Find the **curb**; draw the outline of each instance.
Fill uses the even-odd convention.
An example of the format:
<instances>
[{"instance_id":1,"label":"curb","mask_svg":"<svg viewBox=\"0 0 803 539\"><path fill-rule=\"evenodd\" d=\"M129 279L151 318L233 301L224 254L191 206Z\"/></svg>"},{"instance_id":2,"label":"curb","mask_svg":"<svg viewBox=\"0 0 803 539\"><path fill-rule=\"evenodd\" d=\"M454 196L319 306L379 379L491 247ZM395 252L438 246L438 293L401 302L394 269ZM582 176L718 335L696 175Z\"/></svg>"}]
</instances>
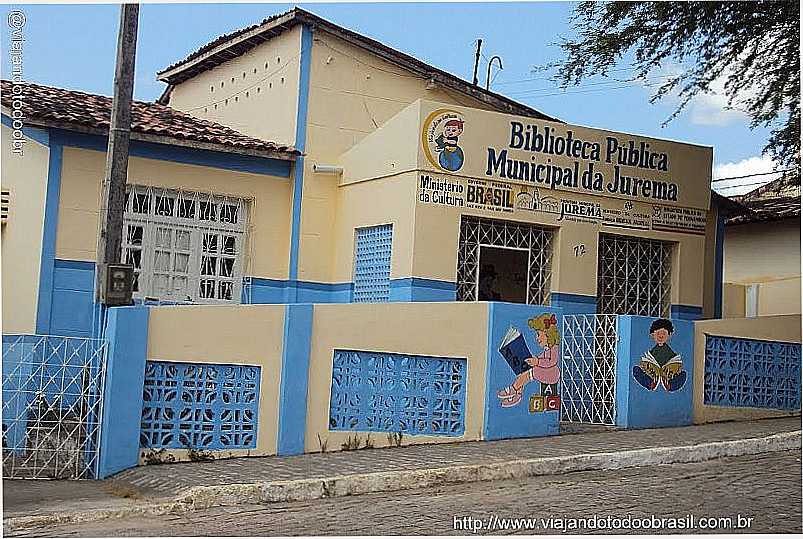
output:
<instances>
[{"instance_id":1,"label":"curb","mask_svg":"<svg viewBox=\"0 0 803 539\"><path fill-rule=\"evenodd\" d=\"M594 470L613 470L634 467L699 462L720 458L801 449L801 431L793 431L757 438L729 441L710 442L694 445L662 447L522 460L408 471L381 472L321 478L224 485L190 487L172 500L157 501L121 508L6 518L3 522L4 534L23 529L59 524L89 522L107 519L184 513L219 506L266 503L308 501L325 498L432 487L437 485L508 479Z\"/></svg>"}]
</instances>

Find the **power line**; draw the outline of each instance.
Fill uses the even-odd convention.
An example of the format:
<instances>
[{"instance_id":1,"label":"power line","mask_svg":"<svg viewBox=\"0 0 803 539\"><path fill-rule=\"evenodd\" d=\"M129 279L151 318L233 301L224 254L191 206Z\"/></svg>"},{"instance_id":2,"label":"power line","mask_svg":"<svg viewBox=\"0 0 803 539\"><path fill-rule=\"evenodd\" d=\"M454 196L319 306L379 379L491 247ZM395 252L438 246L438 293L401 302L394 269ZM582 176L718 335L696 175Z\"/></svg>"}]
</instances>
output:
<instances>
[{"instance_id":1,"label":"power line","mask_svg":"<svg viewBox=\"0 0 803 539\"><path fill-rule=\"evenodd\" d=\"M741 188L756 186L765 185L771 182L773 180L765 180L763 181L754 182L743 184L739 184L727 186L716 186L715 189L718 190Z\"/></svg>"},{"instance_id":2,"label":"power line","mask_svg":"<svg viewBox=\"0 0 803 539\"><path fill-rule=\"evenodd\" d=\"M730 180L747 178L759 176L763 176L775 174L779 174L792 171L797 169L790 168L788 169L778 170L774 171L759 173L755 173L746 175L730 177L718 178L712 181L712 183L715 183Z\"/></svg>"},{"instance_id":3,"label":"power line","mask_svg":"<svg viewBox=\"0 0 803 539\"><path fill-rule=\"evenodd\" d=\"M529 82L538 81L546 81L553 80L552 77L531 77L527 78L519 79L508 81L504 81L497 84L498 85L520 84ZM636 71L636 68L622 68L609 70L605 73L610 73L628 71ZM608 76L606 75L599 75L602 76Z\"/></svg>"},{"instance_id":4,"label":"power line","mask_svg":"<svg viewBox=\"0 0 803 539\"><path fill-rule=\"evenodd\" d=\"M530 99L557 96L561 96L599 92L632 88L647 88L656 86L663 83L657 82L650 84L629 84L621 86L613 86L576 91L566 91L554 93L542 94L521 95L517 95L516 98L525 98Z\"/></svg>"},{"instance_id":5,"label":"power line","mask_svg":"<svg viewBox=\"0 0 803 539\"><path fill-rule=\"evenodd\" d=\"M626 84L630 87L644 86L648 82L657 82L667 80L672 77L661 77L625 80L615 79L575 86L576 89L580 89L597 86L609 86L619 84ZM536 94L539 92L549 92L554 91L558 88L539 88L510 93L509 96L524 96ZM562 90L560 94L576 93L578 90ZM601 91L607 88L600 88Z\"/></svg>"}]
</instances>

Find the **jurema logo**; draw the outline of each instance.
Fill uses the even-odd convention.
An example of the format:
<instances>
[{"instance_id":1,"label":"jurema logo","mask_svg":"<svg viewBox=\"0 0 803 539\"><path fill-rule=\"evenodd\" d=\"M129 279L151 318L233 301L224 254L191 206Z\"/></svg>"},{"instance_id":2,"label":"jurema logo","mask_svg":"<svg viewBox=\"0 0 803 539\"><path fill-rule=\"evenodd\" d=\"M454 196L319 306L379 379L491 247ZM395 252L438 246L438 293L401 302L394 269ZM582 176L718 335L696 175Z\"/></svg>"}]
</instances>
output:
<instances>
[{"instance_id":1,"label":"jurema logo","mask_svg":"<svg viewBox=\"0 0 803 539\"><path fill-rule=\"evenodd\" d=\"M463 117L459 112L448 109L438 109L429 114L424 123L421 136L424 152L429 162L435 167L446 172L455 172L461 170L465 159L463 151L460 145L460 137L464 130L465 124Z\"/></svg>"}]
</instances>

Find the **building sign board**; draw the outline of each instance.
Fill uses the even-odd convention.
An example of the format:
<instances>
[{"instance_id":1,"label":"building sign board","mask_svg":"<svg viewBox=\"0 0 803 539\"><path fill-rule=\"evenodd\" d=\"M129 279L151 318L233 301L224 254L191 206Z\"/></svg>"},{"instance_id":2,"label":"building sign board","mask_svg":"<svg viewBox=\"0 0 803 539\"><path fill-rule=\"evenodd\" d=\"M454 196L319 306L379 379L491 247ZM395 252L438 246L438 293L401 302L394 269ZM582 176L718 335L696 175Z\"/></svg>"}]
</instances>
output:
<instances>
[{"instance_id":1,"label":"building sign board","mask_svg":"<svg viewBox=\"0 0 803 539\"><path fill-rule=\"evenodd\" d=\"M713 152L711 148L474 109L421 101L419 168L425 171L487 181L491 184L467 183L463 197L466 204L478 203L505 211L504 185L529 185L556 196L574 194L629 201L664 207L669 206L690 209L707 210L709 206ZM659 220L671 228L697 229L692 213L661 213ZM627 216L608 214L611 221L628 221ZM592 208L578 205L569 208L581 213ZM637 217L634 222L643 224L643 217Z\"/></svg>"},{"instance_id":2,"label":"building sign board","mask_svg":"<svg viewBox=\"0 0 803 539\"><path fill-rule=\"evenodd\" d=\"M560 193L549 189L492 180L441 175L419 172L417 194L419 203L478 210L515 216L539 214L549 216L559 223L564 221L636 230L656 230L695 234L705 234L706 211L694 208L682 208L603 198L574 196L570 193Z\"/></svg>"}]
</instances>

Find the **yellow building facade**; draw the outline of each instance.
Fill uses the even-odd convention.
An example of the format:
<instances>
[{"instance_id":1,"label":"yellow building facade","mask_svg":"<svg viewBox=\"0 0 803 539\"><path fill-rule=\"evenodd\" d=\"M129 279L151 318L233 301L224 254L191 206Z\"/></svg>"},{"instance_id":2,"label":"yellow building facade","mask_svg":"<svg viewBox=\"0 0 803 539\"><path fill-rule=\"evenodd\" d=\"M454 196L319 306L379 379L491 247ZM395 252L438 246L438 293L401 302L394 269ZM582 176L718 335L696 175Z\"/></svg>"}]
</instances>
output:
<instances>
[{"instance_id":1,"label":"yellow building facade","mask_svg":"<svg viewBox=\"0 0 803 539\"><path fill-rule=\"evenodd\" d=\"M705 227L717 214L710 214L710 149L565 125L539 112L467 85L461 86L432 67L428 73L416 61L297 9L232 38L229 43L203 49L159 74L170 85L161 100L171 106L228 125L252 136L288 136L287 126L295 125L290 139L280 139L304 152L294 171L293 215L287 284L253 281L254 301L273 301L284 295L276 287L285 287L296 301L349 301L354 297L357 230L388 224L392 229L388 300L467 300L458 293L460 224L462 215L543 226L549 237L548 266L540 270L549 276L531 299L590 312L596 311L600 234L605 235L607 251L647 249L662 258L660 312L690 318L702 316L704 279L706 252L714 249L716 227ZM491 179L526 199L528 186L559 208L554 211L514 209L503 212L483 204L453 205L422 201L422 173L444 174L438 167L424 166L424 148L419 142L426 107L455 109L460 116L472 116L461 139L473 138L472 159L485 159L488 145L503 148L512 134L500 113L519 114L517 122L535 128L570 131L580 140L593 134L602 151L596 170L610 182L615 170L606 160L618 158L618 151L638 152L641 143L672 162L662 170L627 165L627 155L619 169L622 176L632 175L643 186L664 176L683 183L678 201L638 195L611 196L610 191L578 188L564 192L533 180L486 175L483 164L470 172L461 171L460 178ZM276 28L281 32L244 51L239 42ZM295 111L296 120L279 127L277 111ZM595 215L560 216L563 203L579 212L590 211ZM606 148L606 136L616 137L625 147ZM223 60L224 48L241 53L235 60ZM575 159L568 156L549 165L572 166ZM581 146L577 158L584 168L593 160L583 159ZM497 122L496 132L485 129L486 122ZM627 236L640 238L641 244L627 242ZM197 68L202 61L213 68Z\"/></svg>"}]
</instances>

